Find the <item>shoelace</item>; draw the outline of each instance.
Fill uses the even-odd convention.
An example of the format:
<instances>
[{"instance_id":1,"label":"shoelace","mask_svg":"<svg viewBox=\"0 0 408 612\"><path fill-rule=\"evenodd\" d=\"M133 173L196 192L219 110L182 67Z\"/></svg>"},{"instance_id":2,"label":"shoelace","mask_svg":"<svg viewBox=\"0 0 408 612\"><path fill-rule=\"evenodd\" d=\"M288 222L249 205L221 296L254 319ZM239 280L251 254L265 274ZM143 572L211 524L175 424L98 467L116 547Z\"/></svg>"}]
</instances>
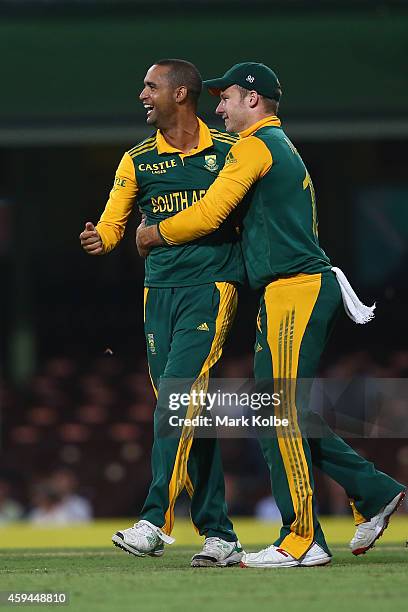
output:
<instances>
[{"instance_id":1,"label":"shoelace","mask_svg":"<svg viewBox=\"0 0 408 612\"><path fill-rule=\"evenodd\" d=\"M272 544L272 545L269 546L265 548L260 550L258 554L265 553L266 553L271 550L274 552L279 551L276 547L276 546ZM284 556L288 556L289 554L288 552L286 555L282 555Z\"/></svg>"},{"instance_id":2,"label":"shoelace","mask_svg":"<svg viewBox=\"0 0 408 612\"><path fill-rule=\"evenodd\" d=\"M140 524L141 523L135 523L133 527L142 533L142 535L149 535L152 531L154 534L154 530L148 525L144 523Z\"/></svg>"},{"instance_id":3,"label":"shoelace","mask_svg":"<svg viewBox=\"0 0 408 612\"><path fill-rule=\"evenodd\" d=\"M135 523L133 528L139 530L141 534L148 538L153 536L158 540L162 540L166 544L172 544L176 541L174 538L162 532L159 528L149 524L147 521L142 520L137 523Z\"/></svg>"},{"instance_id":4,"label":"shoelace","mask_svg":"<svg viewBox=\"0 0 408 612\"><path fill-rule=\"evenodd\" d=\"M207 537L205 541L203 549L203 551L211 551L215 547L221 550L224 550L224 546L220 538L216 537Z\"/></svg>"},{"instance_id":5,"label":"shoelace","mask_svg":"<svg viewBox=\"0 0 408 612\"><path fill-rule=\"evenodd\" d=\"M373 529L373 524L372 526L370 522L366 522L368 523L360 524L357 533L355 537L359 539L364 538L365 536L365 532L370 531Z\"/></svg>"},{"instance_id":6,"label":"shoelace","mask_svg":"<svg viewBox=\"0 0 408 612\"><path fill-rule=\"evenodd\" d=\"M265 548L260 550L259 553L267 552L267 551L271 550L275 550L275 544L274 546L273 544Z\"/></svg>"}]
</instances>

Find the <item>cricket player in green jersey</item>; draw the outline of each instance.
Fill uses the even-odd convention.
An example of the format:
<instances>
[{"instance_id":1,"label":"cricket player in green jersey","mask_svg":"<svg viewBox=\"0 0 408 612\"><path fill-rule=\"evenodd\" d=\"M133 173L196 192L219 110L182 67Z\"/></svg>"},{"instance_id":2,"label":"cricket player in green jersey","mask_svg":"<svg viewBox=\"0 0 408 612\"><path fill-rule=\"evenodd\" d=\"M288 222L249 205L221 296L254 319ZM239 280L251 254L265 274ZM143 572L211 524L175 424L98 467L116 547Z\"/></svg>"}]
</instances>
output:
<instances>
[{"instance_id":1,"label":"cricket player in green jersey","mask_svg":"<svg viewBox=\"0 0 408 612\"><path fill-rule=\"evenodd\" d=\"M240 246L235 228L229 220L212 235L186 245L158 250L146 261L144 300L145 326L149 372L157 400L154 422L154 443L152 451L152 483L139 520L134 526L117 532L112 538L115 545L136 556L162 556L165 545L173 542L174 506L178 496L185 487L191 498L191 518L198 532L206 537L203 550L192 558L192 565L196 567L232 565L240 562L243 553L227 514L220 449L217 439L194 439L192 427L184 426L179 438L160 435L160 415L168 408L161 403L161 381L172 379L189 379L195 382L186 389L206 390L211 370L220 358L225 340L235 315L237 300L237 284L244 282L245 273ZM147 123L156 127L156 132L125 153L119 165L107 205L96 228L88 222L80 238L84 249L91 254L107 254L122 238L129 215L136 203L144 215L148 225L164 220L189 207L206 193L224 164L226 156L238 137L208 127L196 115L197 102L202 86L201 76L193 65L182 60L160 60L148 70L140 97L147 113Z\"/></svg>"},{"instance_id":2,"label":"cricket player in green jersey","mask_svg":"<svg viewBox=\"0 0 408 612\"><path fill-rule=\"evenodd\" d=\"M249 281L253 289L262 289L257 322L254 369L256 379L273 379L283 386L282 401L275 414L289 421L289 429L276 427L276 437L259 439L270 470L274 495L283 519L280 536L274 544L259 552L244 554L242 566L268 568L325 565L331 561L331 556L315 511L312 462L344 487L351 501L357 529L350 546L356 556L370 549L387 526L390 517L404 499L405 487L377 469L333 433L320 416L312 412L309 418L320 420L321 436L309 439L302 432L297 380L315 377L321 355L343 302L348 314L355 322L364 323L373 317L373 308L361 304L341 270L332 267L329 259L319 245L315 194L310 176L297 150L282 129L277 113L281 90L276 74L265 65L249 62L233 66L223 77L204 82L212 93L221 97L216 111L224 119L227 130L240 133L241 139L230 149L223 169L204 197L189 209L161 222L156 227L140 228L137 239L139 251L145 256L154 245L181 245L212 233L242 201L242 248Z\"/></svg>"}]
</instances>

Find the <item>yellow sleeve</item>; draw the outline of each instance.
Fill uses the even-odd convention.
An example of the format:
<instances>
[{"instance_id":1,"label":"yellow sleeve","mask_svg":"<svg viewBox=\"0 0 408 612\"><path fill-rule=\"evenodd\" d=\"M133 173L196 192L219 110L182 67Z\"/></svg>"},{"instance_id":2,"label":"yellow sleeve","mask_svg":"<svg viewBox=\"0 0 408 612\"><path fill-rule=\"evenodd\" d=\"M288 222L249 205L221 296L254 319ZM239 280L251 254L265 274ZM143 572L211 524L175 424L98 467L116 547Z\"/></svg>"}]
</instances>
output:
<instances>
[{"instance_id":1,"label":"yellow sleeve","mask_svg":"<svg viewBox=\"0 0 408 612\"><path fill-rule=\"evenodd\" d=\"M127 151L120 162L115 175L114 184L104 211L96 227L103 243L104 253L111 251L123 237L128 217L132 209L137 195L138 189L133 161Z\"/></svg>"},{"instance_id":2,"label":"yellow sleeve","mask_svg":"<svg viewBox=\"0 0 408 612\"><path fill-rule=\"evenodd\" d=\"M265 143L255 136L251 136L241 140L234 144L227 155L224 167L203 198L187 209L159 223L159 232L167 244L172 245L188 242L206 235L216 230L243 198L253 184L267 173L272 165L272 156Z\"/></svg>"}]
</instances>

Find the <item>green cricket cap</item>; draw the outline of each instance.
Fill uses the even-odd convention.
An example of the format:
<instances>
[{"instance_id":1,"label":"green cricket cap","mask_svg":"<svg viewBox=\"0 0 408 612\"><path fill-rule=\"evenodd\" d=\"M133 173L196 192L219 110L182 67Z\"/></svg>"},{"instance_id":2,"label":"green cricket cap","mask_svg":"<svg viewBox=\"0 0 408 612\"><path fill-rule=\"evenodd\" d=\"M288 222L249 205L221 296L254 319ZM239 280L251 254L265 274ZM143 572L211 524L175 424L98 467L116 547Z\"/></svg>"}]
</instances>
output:
<instances>
[{"instance_id":1,"label":"green cricket cap","mask_svg":"<svg viewBox=\"0 0 408 612\"><path fill-rule=\"evenodd\" d=\"M279 101L281 93L281 87L277 76L274 71L267 66L261 63L251 62L237 63L229 69L222 77L203 81L204 85L212 95L219 95L220 91L226 89L232 85L238 85L249 90L253 90L266 97Z\"/></svg>"}]
</instances>

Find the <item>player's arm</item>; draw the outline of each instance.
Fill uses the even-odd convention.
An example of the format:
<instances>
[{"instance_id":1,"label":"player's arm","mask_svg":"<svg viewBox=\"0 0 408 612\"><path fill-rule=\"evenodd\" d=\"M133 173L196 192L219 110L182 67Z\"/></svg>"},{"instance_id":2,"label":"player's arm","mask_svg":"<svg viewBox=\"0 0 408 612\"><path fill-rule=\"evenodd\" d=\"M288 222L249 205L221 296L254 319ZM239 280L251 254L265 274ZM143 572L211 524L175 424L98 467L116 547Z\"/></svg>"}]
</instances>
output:
<instances>
[{"instance_id":1,"label":"player's arm","mask_svg":"<svg viewBox=\"0 0 408 612\"><path fill-rule=\"evenodd\" d=\"M147 251L151 248L162 244L175 245L191 241L211 233L215 231L244 197L254 183L265 175L272 166L272 155L261 139L251 136L235 143L228 154L224 167L203 198L187 209L163 221L157 226L152 226L139 230L137 240L139 250Z\"/></svg>"},{"instance_id":2,"label":"player's arm","mask_svg":"<svg viewBox=\"0 0 408 612\"><path fill-rule=\"evenodd\" d=\"M122 238L124 233L128 217L132 209L138 190L133 161L129 154L125 153L117 169L115 176L114 184L104 211L95 229L91 222L86 223L85 229L80 235L81 245L88 254L98 255L107 253L113 249Z\"/></svg>"}]
</instances>

